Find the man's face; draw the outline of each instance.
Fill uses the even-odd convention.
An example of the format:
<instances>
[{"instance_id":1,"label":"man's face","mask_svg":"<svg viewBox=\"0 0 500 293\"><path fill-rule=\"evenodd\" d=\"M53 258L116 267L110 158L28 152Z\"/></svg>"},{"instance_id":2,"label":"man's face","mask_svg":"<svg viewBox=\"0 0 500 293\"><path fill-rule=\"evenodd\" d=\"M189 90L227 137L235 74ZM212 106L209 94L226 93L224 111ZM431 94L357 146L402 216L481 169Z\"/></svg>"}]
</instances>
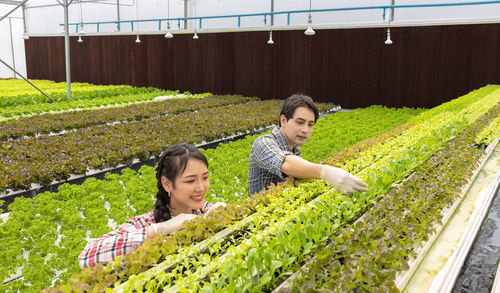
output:
<instances>
[{"instance_id":1,"label":"man's face","mask_svg":"<svg viewBox=\"0 0 500 293\"><path fill-rule=\"evenodd\" d=\"M312 133L315 122L315 116L313 111L306 107L297 107L291 118L287 120L285 116L283 115L280 116L281 127L280 130L288 144L291 148L296 145L299 146L304 145L309 137Z\"/></svg>"}]
</instances>

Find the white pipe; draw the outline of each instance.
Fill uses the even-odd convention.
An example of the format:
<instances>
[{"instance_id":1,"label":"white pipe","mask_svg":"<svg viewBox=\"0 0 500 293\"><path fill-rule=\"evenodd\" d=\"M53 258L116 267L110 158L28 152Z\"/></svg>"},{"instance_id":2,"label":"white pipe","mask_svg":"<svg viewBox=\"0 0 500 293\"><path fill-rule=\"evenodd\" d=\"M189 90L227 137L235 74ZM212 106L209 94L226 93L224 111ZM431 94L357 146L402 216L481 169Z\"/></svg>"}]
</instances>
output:
<instances>
[{"instance_id":1,"label":"white pipe","mask_svg":"<svg viewBox=\"0 0 500 293\"><path fill-rule=\"evenodd\" d=\"M15 67L16 69L15 62L15 55L13 41L12 27L12 23L11 19L13 19L9 17L9 24L10 36L11 46L12 58L12 62L14 70L14 78L16 78L16 74Z\"/></svg>"},{"instance_id":2,"label":"white pipe","mask_svg":"<svg viewBox=\"0 0 500 293\"><path fill-rule=\"evenodd\" d=\"M78 2L85 3L91 3L107 5L116 5L116 3L114 2L112 3L108 2L104 2L97 0L88 0L86 1L82 0ZM28 9L31 8L40 8L57 6L60 4L44 4L46 5L29 6L25 7ZM120 4L120 6L134 6L135 4L135 0L133 0L131 4Z\"/></svg>"},{"instance_id":3,"label":"white pipe","mask_svg":"<svg viewBox=\"0 0 500 293\"><path fill-rule=\"evenodd\" d=\"M12 13L20 7L24 5L28 0L24 0L23 2L19 3L19 5L18 5L14 8L1 18L0 17L0 22L4 19L9 15Z\"/></svg>"},{"instance_id":4,"label":"white pipe","mask_svg":"<svg viewBox=\"0 0 500 293\"><path fill-rule=\"evenodd\" d=\"M24 32L24 36L27 36L27 31L26 16L25 9L26 11L26 7L27 6L23 5L22 10L23 26Z\"/></svg>"}]
</instances>

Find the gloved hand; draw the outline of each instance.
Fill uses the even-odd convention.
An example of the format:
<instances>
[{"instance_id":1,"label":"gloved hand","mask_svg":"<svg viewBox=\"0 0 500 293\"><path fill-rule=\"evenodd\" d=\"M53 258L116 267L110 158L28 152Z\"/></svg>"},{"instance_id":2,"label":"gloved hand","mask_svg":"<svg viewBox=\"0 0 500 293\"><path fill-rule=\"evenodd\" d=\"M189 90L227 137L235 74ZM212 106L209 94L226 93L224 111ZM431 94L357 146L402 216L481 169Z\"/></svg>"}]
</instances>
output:
<instances>
[{"instance_id":1,"label":"gloved hand","mask_svg":"<svg viewBox=\"0 0 500 293\"><path fill-rule=\"evenodd\" d=\"M321 171L321 178L327 180L334 188L343 193L351 195L354 191L367 191L368 185L364 182L358 178L352 175L346 171L339 168L334 167L325 165Z\"/></svg>"},{"instance_id":2,"label":"gloved hand","mask_svg":"<svg viewBox=\"0 0 500 293\"><path fill-rule=\"evenodd\" d=\"M205 219L208 215L209 214L214 211L220 207L225 207L226 205L226 204L222 202L218 202L216 203L205 212L204 217Z\"/></svg>"},{"instance_id":3,"label":"gloved hand","mask_svg":"<svg viewBox=\"0 0 500 293\"><path fill-rule=\"evenodd\" d=\"M176 216L167 221L162 222L153 224L151 225L155 234L169 234L177 230L181 227L184 222L191 220L199 216L192 214L180 214Z\"/></svg>"}]
</instances>

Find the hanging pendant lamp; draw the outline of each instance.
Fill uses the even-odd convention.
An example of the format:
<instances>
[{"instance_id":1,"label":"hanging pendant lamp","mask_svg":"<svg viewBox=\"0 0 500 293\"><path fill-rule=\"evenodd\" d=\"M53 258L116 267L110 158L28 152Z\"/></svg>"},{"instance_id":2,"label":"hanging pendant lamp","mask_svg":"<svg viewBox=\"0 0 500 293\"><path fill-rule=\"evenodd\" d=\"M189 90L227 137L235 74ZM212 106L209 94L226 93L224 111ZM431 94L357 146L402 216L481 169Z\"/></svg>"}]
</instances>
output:
<instances>
[{"instance_id":1,"label":"hanging pendant lamp","mask_svg":"<svg viewBox=\"0 0 500 293\"><path fill-rule=\"evenodd\" d=\"M310 36L315 34L315 32L312 27L312 17L311 13L312 9L312 0L310 0L310 6L308 18L308 26L304 33L306 35Z\"/></svg>"}]
</instances>

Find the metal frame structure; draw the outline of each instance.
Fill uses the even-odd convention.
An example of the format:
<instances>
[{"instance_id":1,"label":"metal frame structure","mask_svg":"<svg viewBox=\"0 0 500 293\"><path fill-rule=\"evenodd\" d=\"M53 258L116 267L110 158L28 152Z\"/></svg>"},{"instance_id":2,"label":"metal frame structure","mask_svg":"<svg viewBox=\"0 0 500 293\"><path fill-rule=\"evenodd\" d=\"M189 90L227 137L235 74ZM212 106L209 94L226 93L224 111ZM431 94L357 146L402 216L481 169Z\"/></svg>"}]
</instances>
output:
<instances>
[{"instance_id":1,"label":"metal frame structure","mask_svg":"<svg viewBox=\"0 0 500 293\"><path fill-rule=\"evenodd\" d=\"M32 83L15 69L14 50L12 40L12 29L11 31L11 48L13 56L13 60L14 68L10 66L10 65L0 58L0 63L4 64L7 67L14 72L14 77L16 74L22 78L40 92L52 101L54 101L51 97L44 92ZM17 6L11 10L6 14L0 18L0 22L1 21L6 18L20 7L24 7L25 3L29 0L18 1L8 0L0 0L0 4L4 4L15 5ZM9 22L11 22L11 17L9 17ZM24 12L23 14L23 21L24 19ZM24 24L25 26L25 21Z\"/></svg>"},{"instance_id":2,"label":"metal frame structure","mask_svg":"<svg viewBox=\"0 0 500 293\"><path fill-rule=\"evenodd\" d=\"M408 5L394 5L395 1L391 0L390 4L386 5L336 8L303 10L278 11L276 12L272 10L268 12L244 14L218 15L214 16L181 17L173 18L144 19L140 20L123 20L111 21L89 22L84 22L83 25L96 25L98 34L100 31L100 25L105 24L113 24L130 23L131 25L132 31L134 31L134 23L143 22L158 22L158 30L161 31L161 26L162 22L177 21L177 25L178 29L181 29L181 23L190 20L195 20L199 21L199 29L202 29L202 21L209 19L237 18L238 28L241 28L241 18L249 17L262 16L264 19L264 24L267 25L267 18L273 19L274 15L287 15L287 25L290 26L290 17L292 14L332 12L345 11L370 10L382 10L382 17L385 22L386 18L386 13L389 9L390 19L394 20L394 12L396 9L417 8L447 7L458 6L487 5L496 4L500 4L500 0L478 1L447 3L410 4ZM69 23L70 26L76 26L76 30L78 33L79 25L82 23ZM62 26L65 24L60 24L58 25Z\"/></svg>"}]
</instances>

